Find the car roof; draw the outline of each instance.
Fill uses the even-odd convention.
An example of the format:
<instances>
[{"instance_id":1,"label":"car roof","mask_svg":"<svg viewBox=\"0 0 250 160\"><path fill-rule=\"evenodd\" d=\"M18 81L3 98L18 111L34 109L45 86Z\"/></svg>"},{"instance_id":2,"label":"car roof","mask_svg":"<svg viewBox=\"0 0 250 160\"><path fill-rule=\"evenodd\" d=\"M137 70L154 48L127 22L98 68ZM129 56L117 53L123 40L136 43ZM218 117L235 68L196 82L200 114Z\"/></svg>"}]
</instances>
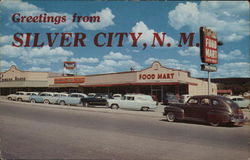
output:
<instances>
[{"instance_id":1,"label":"car roof","mask_svg":"<svg viewBox=\"0 0 250 160\"><path fill-rule=\"evenodd\" d=\"M226 98L231 98L229 99L234 98L245 98L241 96L229 96Z\"/></svg>"},{"instance_id":2,"label":"car roof","mask_svg":"<svg viewBox=\"0 0 250 160\"><path fill-rule=\"evenodd\" d=\"M125 94L125 96L149 96L152 97L150 95L140 94Z\"/></svg>"},{"instance_id":3,"label":"car roof","mask_svg":"<svg viewBox=\"0 0 250 160\"><path fill-rule=\"evenodd\" d=\"M228 98L223 96L217 95L197 95L189 97L192 98L221 98L226 99Z\"/></svg>"}]
</instances>

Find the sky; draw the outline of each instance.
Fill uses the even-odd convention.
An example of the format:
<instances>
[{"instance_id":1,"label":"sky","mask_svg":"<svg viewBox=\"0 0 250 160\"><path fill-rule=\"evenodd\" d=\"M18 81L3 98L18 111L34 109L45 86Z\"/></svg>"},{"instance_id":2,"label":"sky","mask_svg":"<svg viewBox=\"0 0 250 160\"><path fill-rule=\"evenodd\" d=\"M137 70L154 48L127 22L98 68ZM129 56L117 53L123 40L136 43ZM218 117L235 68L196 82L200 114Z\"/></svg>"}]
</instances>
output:
<instances>
[{"instance_id":1,"label":"sky","mask_svg":"<svg viewBox=\"0 0 250 160\"><path fill-rule=\"evenodd\" d=\"M0 3L0 14L1 18L0 25L0 60L1 72L5 71L12 65L16 65L18 69L31 71L66 72L71 72L63 69L63 61L77 61L77 75L83 75L100 74L107 73L129 71L131 67L136 70L141 70L151 66L152 62L158 61L165 67L189 71L192 77L206 78L208 73L200 70L200 50L198 46L190 47L186 46L178 47L181 31L187 34L194 32L194 44L199 43L199 30L200 26L205 26L217 32L217 36L218 40L222 41L223 45L219 47L219 58L217 66L217 71L211 74L211 78L244 77L250 77L249 38L249 5L248 1L197 1L193 2L183 1L168 2L158 1L149 2L143 1L127 1L123 2L109 1L92 1L66 0L62 1L56 0L46 1L2 0ZM112 46L97 47L94 43L94 38L100 32L107 33L118 33L122 32L127 33L143 33L139 39L137 47L133 47L131 37L124 37L122 47L118 47L118 37L113 37ZM84 42L86 46L71 47L62 47L59 45L60 41L60 34L57 38L53 46L49 47L46 33L83 33L87 36ZM12 17L15 13L20 13L20 16L38 16L45 13L50 16L66 16L66 22L61 22L55 25L53 22L41 23L13 22ZM19 47L11 46L13 42L17 43L12 36L17 33L32 33L31 38L31 44L33 44L34 37L34 33L40 33L38 41L46 44L42 47ZM87 17L96 16L100 16L100 22L93 23L85 22L72 22L72 17L75 12L78 15ZM154 32L159 34L166 33L164 46L151 47ZM107 43L108 37L100 36L99 43ZM147 43L147 47L143 49L143 43ZM171 43L171 47L166 46L167 43ZM74 42L74 35L70 40ZM21 38L25 39L26 35Z\"/></svg>"}]
</instances>

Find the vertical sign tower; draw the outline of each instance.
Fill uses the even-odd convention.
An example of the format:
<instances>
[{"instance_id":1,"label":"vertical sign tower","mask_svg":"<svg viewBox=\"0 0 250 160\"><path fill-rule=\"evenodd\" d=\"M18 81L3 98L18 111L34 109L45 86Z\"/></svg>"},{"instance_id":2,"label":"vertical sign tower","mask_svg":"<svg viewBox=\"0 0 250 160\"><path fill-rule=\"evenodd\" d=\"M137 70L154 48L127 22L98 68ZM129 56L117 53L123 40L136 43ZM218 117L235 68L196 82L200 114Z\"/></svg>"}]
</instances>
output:
<instances>
[{"instance_id":1,"label":"vertical sign tower","mask_svg":"<svg viewBox=\"0 0 250 160\"><path fill-rule=\"evenodd\" d=\"M201 70L203 71L207 71L208 73L208 96L210 93L210 72L216 72L217 70L217 66L216 68L215 64L218 64L218 45L217 36L216 32L213 31L204 27L200 27L200 52L201 62L205 64L201 64Z\"/></svg>"}]
</instances>

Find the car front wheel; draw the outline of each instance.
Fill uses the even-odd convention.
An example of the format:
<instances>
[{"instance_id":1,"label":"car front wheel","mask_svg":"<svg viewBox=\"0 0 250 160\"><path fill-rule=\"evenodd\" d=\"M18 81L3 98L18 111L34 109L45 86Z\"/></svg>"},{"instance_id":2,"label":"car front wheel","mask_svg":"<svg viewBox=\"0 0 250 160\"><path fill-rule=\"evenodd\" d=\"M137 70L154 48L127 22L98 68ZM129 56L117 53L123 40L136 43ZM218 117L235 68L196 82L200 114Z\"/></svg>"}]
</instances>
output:
<instances>
[{"instance_id":1,"label":"car front wheel","mask_svg":"<svg viewBox=\"0 0 250 160\"><path fill-rule=\"evenodd\" d=\"M49 104L50 103L49 100L44 100L44 104Z\"/></svg>"},{"instance_id":2,"label":"car front wheel","mask_svg":"<svg viewBox=\"0 0 250 160\"><path fill-rule=\"evenodd\" d=\"M172 112L168 112L166 115L166 117L167 121L172 122L174 122L176 119L175 114Z\"/></svg>"},{"instance_id":3,"label":"car front wheel","mask_svg":"<svg viewBox=\"0 0 250 160\"><path fill-rule=\"evenodd\" d=\"M31 99L31 103L36 103L35 99Z\"/></svg>"},{"instance_id":4,"label":"car front wheel","mask_svg":"<svg viewBox=\"0 0 250 160\"><path fill-rule=\"evenodd\" d=\"M88 102L84 102L83 105L85 107L89 107L89 103Z\"/></svg>"},{"instance_id":5,"label":"car front wheel","mask_svg":"<svg viewBox=\"0 0 250 160\"><path fill-rule=\"evenodd\" d=\"M64 101L60 101L59 105L60 104L61 105L65 105L65 102Z\"/></svg>"},{"instance_id":6,"label":"car front wheel","mask_svg":"<svg viewBox=\"0 0 250 160\"><path fill-rule=\"evenodd\" d=\"M143 107L142 106L141 111L148 111L149 109L149 107Z\"/></svg>"},{"instance_id":7,"label":"car front wheel","mask_svg":"<svg viewBox=\"0 0 250 160\"><path fill-rule=\"evenodd\" d=\"M118 109L120 107L116 104L112 104L111 107L111 109Z\"/></svg>"}]
</instances>

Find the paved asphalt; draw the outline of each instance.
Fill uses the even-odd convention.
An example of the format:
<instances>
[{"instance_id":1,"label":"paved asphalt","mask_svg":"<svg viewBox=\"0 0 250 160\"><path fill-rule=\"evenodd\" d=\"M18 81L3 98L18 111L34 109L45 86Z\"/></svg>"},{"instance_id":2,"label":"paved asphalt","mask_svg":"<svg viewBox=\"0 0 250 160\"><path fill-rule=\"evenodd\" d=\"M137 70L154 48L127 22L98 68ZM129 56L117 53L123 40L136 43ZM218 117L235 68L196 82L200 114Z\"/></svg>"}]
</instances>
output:
<instances>
[{"instance_id":1,"label":"paved asphalt","mask_svg":"<svg viewBox=\"0 0 250 160\"><path fill-rule=\"evenodd\" d=\"M82 110L74 110L45 107L42 105L36 105L21 103L20 104L0 101L0 158L9 159L73 159L110 160L108 159L117 160L149 160L210 160L247 160L250 156L250 132L248 124L242 127L230 127L224 126L218 127L214 127L203 124L198 124L183 122L171 123L161 120L165 117L145 117L141 115L132 115L86 111Z\"/></svg>"}]
</instances>

